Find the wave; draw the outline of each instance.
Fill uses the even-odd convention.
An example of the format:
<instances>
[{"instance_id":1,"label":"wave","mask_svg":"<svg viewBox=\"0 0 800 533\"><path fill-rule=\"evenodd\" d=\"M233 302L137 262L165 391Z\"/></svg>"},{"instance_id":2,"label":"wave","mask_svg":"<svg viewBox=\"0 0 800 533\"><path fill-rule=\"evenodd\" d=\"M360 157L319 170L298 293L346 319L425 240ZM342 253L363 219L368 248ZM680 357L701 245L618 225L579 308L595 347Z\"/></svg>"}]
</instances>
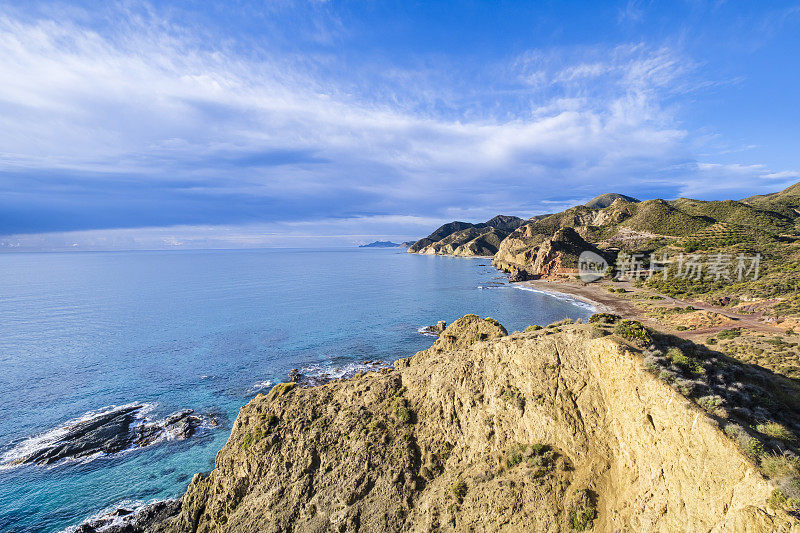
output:
<instances>
[{"instance_id":1,"label":"wave","mask_svg":"<svg viewBox=\"0 0 800 533\"><path fill-rule=\"evenodd\" d=\"M373 372L393 367L388 363L381 360L369 360L361 362L350 362L339 365L333 363L321 364L312 364L301 368L299 383L303 385L307 385L311 386L325 383L335 379L348 379L362 372Z\"/></svg>"},{"instance_id":2,"label":"wave","mask_svg":"<svg viewBox=\"0 0 800 533\"><path fill-rule=\"evenodd\" d=\"M558 300L567 302L592 312L596 312L597 310L596 305L580 298L553 291L549 291L535 288L525 285L520 285L514 284L513 287L520 290L546 295Z\"/></svg>"},{"instance_id":3,"label":"wave","mask_svg":"<svg viewBox=\"0 0 800 533\"><path fill-rule=\"evenodd\" d=\"M271 380L266 380L258 382L257 382L250 388L254 391L259 391L271 388L273 383Z\"/></svg>"}]
</instances>

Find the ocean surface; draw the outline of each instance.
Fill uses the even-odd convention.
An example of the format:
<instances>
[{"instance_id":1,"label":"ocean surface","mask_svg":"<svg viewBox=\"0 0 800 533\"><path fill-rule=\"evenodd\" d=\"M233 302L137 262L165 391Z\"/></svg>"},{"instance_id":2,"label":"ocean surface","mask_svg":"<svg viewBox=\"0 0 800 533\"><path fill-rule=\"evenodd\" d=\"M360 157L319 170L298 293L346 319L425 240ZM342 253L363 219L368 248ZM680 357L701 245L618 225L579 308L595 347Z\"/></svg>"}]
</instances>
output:
<instances>
[{"instance_id":1,"label":"ocean surface","mask_svg":"<svg viewBox=\"0 0 800 533\"><path fill-rule=\"evenodd\" d=\"M0 501L0 532L60 531L102 511L181 495L194 473L213 469L213 457L224 444L239 408L256 394L283 380L291 368L336 375L357 369L365 359L390 363L431 345L433 339L417 332L421 327L473 313L498 319L509 331L566 318L587 318L592 309L573 301L509 285L487 260L413 255L398 249L186 251L75 253L13 253L0 255L0 464ZM98 410L136 402L146 403L150 416L158 418L180 409L222 414L220 428L205 428L188 440L167 440L145 448L47 466L11 466L6 463L53 435L68 421L88 417Z\"/></svg>"}]
</instances>

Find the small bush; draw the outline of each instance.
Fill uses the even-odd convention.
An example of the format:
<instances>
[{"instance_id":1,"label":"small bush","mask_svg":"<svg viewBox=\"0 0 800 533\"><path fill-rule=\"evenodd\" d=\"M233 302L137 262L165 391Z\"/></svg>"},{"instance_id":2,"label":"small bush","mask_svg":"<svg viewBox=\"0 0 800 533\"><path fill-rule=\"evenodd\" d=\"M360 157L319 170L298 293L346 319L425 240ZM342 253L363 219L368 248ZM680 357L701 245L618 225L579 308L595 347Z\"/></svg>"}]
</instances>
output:
<instances>
[{"instance_id":1,"label":"small bush","mask_svg":"<svg viewBox=\"0 0 800 533\"><path fill-rule=\"evenodd\" d=\"M463 501L468 489L466 483L462 480L458 480L452 483L448 489L449 493L458 500L459 503Z\"/></svg>"},{"instance_id":2,"label":"small bush","mask_svg":"<svg viewBox=\"0 0 800 533\"><path fill-rule=\"evenodd\" d=\"M741 330L737 328L735 329L729 329L720 331L717 335L717 338L722 340L731 339L741 336Z\"/></svg>"},{"instance_id":3,"label":"small bush","mask_svg":"<svg viewBox=\"0 0 800 533\"><path fill-rule=\"evenodd\" d=\"M537 331L543 329L542 326L538 325L530 325L532 326L528 326L525 330L525 332L530 332Z\"/></svg>"},{"instance_id":4,"label":"small bush","mask_svg":"<svg viewBox=\"0 0 800 533\"><path fill-rule=\"evenodd\" d=\"M668 349L666 356L673 364L686 371L694 373L702 373L704 369L701 363L697 360L684 354L678 347L673 347Z\"/></svg>"},{"instance_id":5,"label":"small bush","mask_svg":"<svg viewBox=\"0 0 800 533\"><path fill-rule=\"evenodd\" d=\"M650 343L652 340L648 331L641 323L633 320L625 319L616 323L614 330L615 333L628 340L646 343Z\"/></svg>"},{"instance_id":6,"label":"small bush","mask_svg":"<svg viewBox=\"0 0 800 533\"><path fill-rule=\"evenodd\" d=\"M413 423L414 419L414 414L407 406L407 401L403 398L396 398L394 406L394 413L397 418L401 423L405 424L409 424Z\"/></svg>"},{"instance_id":7,"label":"small bush","mask_svg":"<svg viewBox=\"0 0 800 533\"><path fill-rule=\"evenodd\" d=\"M614 314L606 313L595 313L589 317L589 323L596 323L611 324L615 322L620 319L620 316Z\"/></svg>"},{"instance_id":8,"label":"small bush","mask_svg":"<svg viewBox=\"0 0 800 533\"><path fill-rule=\"evenodd\" d=\"M723 406L725 401L721 396L717 395L710 395L699 398L697 401L700 406L707 411L713 414L718 412Z\"/></svg>"},{"instance_id":9,"label":"small bush","mask_svg":"<svg viewBox=\"0 0 800 533\"><path fill-rule=\"evenodd\" d=\"M413 416L411 412L407 407L403 406L397 406L395 409L395 413L399 421L405 424L410 424L413 420Z\"/></svg>"},{"instance_id":10,"label":"small bush","mask_svg":"<svg viewBox=\"0 0 800 533\"><path fill-rule=\"evenodd\" d=\"M771 454L763 457L761 461L761 466L765 474L771 479L790 478L795 478L800 477L800 464L796 458L790 456Z\"/></svg>"},{"instance_id":11,"label":"small bush","mask_svg":"<svg viewBox=\"0 0 800 533\"><path fill-rule=\"evenodd\" d=\"M242 443L241 446L242 450L247 450L252 444L254 440L253 436L247 432L242 439Z\"/></svg>"},{"instance_id":12,"label":"small bush","mask_svg":"<svg viewBox=\"0 0 800 533\"><path fill-rule=\"evenodd\" d=\"M768 422L766 423L758 424L755 428L758 432L769 437L786 442L791 442L795 440L795 435L783 425L776 422Z\"/></svg>"},{"instance_id":13,"label":"small bush","mask_svg":"<svg viewBox=\"0 0 800 533\"><path fill-rule=\"evenodd\" d=\"M576 493L575 499L570 509L568 514L570 526L574 531L586 531L592 528L594 520L597 516L596 504L591 494L588 490L582 490Z\"/></svg>"}]
</instances>

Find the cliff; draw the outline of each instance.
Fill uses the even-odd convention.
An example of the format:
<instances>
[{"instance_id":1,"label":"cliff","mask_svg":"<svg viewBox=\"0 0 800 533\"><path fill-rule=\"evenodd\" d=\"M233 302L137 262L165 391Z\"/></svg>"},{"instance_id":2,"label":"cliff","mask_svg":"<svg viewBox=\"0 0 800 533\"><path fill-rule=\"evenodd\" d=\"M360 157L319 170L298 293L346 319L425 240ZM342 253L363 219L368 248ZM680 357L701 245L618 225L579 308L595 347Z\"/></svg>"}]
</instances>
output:
<instances>
[{"instance_id":1,"label":"cliff","mask_svg":"<svg viewBox=\"0 0 800 533\"><path fill-rule=\"evenodd\" d=\"M448 326L431 348L396 362L394 369L309 388L284 383L258 396L240 410L227 445L218 453L212 473L195 475L183 499L180 515L161 525L166 531L415 531L456 530L559 531L592 529L602 531L798 531L787 514L772 511L766 503L774 489L754 465L701 409L645 369L638 348L597 325L568 325L509 336L497 322L468 315Z\"/></svg>"}]
</instances>

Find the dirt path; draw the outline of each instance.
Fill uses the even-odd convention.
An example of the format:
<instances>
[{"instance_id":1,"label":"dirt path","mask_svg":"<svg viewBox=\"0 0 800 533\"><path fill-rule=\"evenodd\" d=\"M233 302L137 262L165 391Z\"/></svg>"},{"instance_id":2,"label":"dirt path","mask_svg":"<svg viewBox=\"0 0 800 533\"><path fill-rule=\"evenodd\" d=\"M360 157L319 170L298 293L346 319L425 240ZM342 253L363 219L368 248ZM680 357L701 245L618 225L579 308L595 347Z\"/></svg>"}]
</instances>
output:
<instances>
[{"instance_id":1,"label":"dirt path","mask_svg":"<svg viewBox=\"0 0 800 533\"><path fill-rule=\"evenodd\" d=\"M754 331L772 334L782 333L783 329L777 325L764 322L762 313L750 314L741 314L733 312L726 308L695 300L683 300L674 298L655 292L634 287L632 282L582 284L570 281L552 281L537 280L524 283L540 291L555 292L577 297L594 305L601 312L610 312L626 318L634 319L659 330L692 340L734 327L739 327ZM708 328L680 331L663 322L648 315L648 311L644 303L651 300L639 300L640 304L628 297L621 297L609 292L609 287L624 288L628 296L636 294L648 296L661 296L652 304L664 307L684 307L691 306L696 309L713 312L731 319L734 322Z\"/></svg>"}]
</instances>

